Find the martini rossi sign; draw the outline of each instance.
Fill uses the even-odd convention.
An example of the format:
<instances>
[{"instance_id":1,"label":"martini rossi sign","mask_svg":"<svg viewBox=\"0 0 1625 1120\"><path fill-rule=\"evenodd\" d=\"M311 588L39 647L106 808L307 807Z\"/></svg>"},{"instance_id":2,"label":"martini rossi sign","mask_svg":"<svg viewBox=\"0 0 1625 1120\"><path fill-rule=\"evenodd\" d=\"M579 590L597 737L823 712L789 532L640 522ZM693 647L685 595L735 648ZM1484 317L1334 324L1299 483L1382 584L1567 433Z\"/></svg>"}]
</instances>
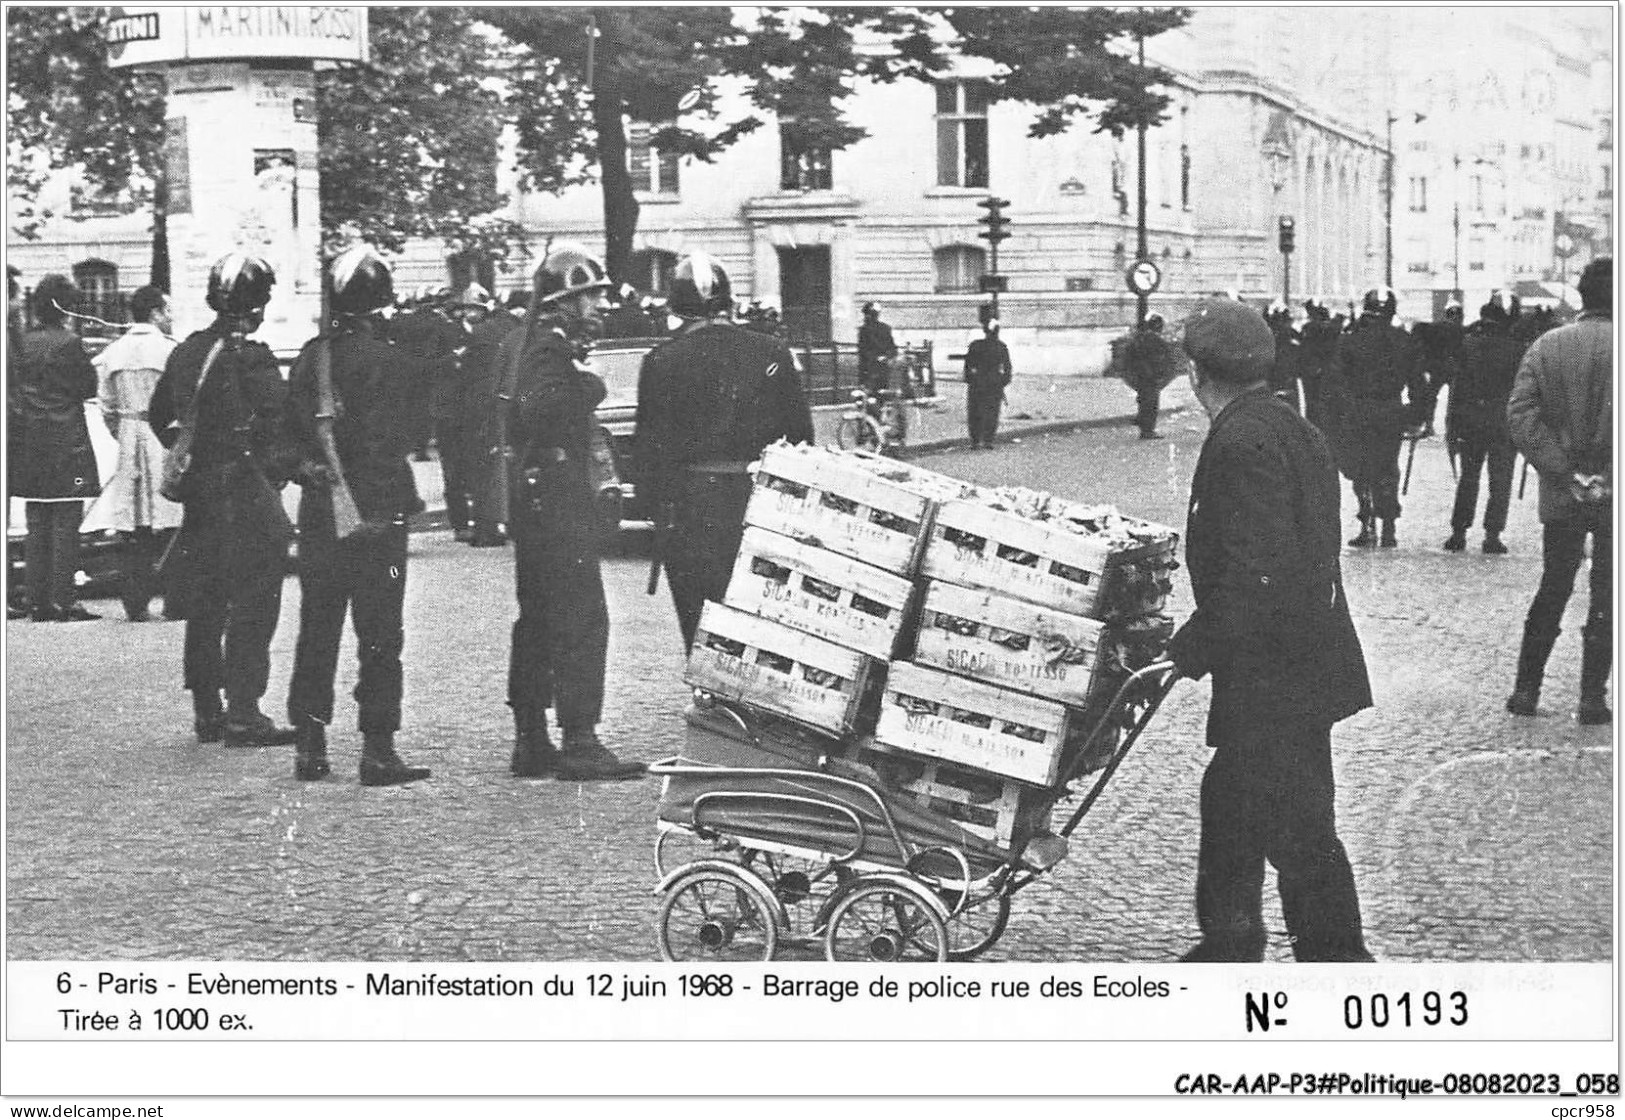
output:
<instances>
[{"instance_id":1,"label":"martini rossi sign","mask_svg":"<svg viewBox=\"0 0 1625 1120\"><path fill-rule=\"evenodd\" d=\"M114 8L105 32L112 67L142 66L224 59L316 59L367 62L367 9L360 6L196 6L149 8Z\"/></svg>"}]
</instances>

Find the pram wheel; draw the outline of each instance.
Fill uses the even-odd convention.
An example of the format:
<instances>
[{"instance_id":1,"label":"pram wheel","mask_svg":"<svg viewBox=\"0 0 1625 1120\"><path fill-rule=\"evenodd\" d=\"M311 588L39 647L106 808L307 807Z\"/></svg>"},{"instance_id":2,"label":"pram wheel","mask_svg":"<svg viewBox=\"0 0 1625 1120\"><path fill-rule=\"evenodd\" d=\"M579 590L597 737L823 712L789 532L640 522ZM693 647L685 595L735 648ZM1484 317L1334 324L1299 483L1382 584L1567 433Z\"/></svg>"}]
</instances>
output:
<instances>
[{"instance_id":1,"label":"pram wheel","mask_svg":"<svg viewBox=\"0 0 1625 1120\"><path fill-rule=\"evenodd\" d=\"M773 907L758 880L747 872L710 868L680 877L668 890L659 908L658 939L662 959L669 961L771 961L777 948L778 930Z\"/></svg>"},{"instance_id":2,"label":"pram wheel","mask_svg":"<svg viewBox=\"0 0 1625 1120\"><path fill-rule=\"evenodd\" d=\"M825 953L829 961L862 961L886 963L948 960L949 939L940 905L925 888L901 879L859 883L837 900L825 926Z\"/></svg>"},{"instance_id":3,"label":"pram wheel","mask_svg":"<svg viewBox=\"0 0 1625 1120\"><path fill-rule=\"evenodd\" d=\"M995 944L1005 930L1011 911L1011 899L1008 893L1001 892L996 895L973 900L964 909L950 917L946 924L949 941L948 959L952 961L972 961ZM951 900L957 902L957 896Z\"/></svg>"}]
</instances>

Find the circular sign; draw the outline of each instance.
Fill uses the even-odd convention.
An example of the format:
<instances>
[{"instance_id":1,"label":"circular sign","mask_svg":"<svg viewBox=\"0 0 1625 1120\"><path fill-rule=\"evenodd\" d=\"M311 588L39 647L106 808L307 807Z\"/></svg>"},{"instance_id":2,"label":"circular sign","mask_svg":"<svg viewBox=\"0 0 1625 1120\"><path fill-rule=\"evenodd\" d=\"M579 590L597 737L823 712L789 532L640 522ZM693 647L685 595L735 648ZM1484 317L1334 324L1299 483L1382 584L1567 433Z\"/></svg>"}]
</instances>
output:
<instances>
[{"instance_id":1,"label":"circular sign","mask_svg":"<svg viewBox=\"0 0 1625 1120\"><path fill-rule=\"evenodd\" d=\"M1567 257L1573 254L1576 246L1573 238L1568 233L1561 233L1555 239L1555 248L1558 256Z\"/></svg>"},{"instance_id":2,"label":"circular sign","mask_svg":"<svg viewBox=\"0 0 1625 1120\"><path fill-rule=\"evenodd\" d=\"M1160 286L1160 271L1154 262L1145 258L1136 262L1126 271L1128 287L1137 294L1150 294Z\"/></svg>"}]
</instances>

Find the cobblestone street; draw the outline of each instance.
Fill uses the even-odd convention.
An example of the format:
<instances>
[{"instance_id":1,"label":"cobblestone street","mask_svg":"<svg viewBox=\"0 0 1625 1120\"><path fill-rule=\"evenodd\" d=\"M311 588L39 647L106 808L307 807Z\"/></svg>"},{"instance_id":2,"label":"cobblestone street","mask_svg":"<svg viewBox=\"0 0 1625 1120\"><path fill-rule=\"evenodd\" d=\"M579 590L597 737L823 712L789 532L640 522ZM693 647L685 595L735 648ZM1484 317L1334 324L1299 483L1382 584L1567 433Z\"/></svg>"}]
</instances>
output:
<instances>
[{"instance_id":1,"label":"cobblestone street","mask_svg":"<svg viewBox=\"0 0 1625 1120\"><path fill-rule=\"evenodd\" d=\"M655 781L587 786L510 779L505 657L514 610L510 551L466 549L439 531L414 535L408 585L404 758L434 767L433 779L408 788L363 789L356 785L352 639L347 639L333 739L335 776L322 784L293 781L291 748L234 752L193 742L187 695L179 689L179 624L126 625L110 600L103 621L78 625L7 624L8 932L12 959L516 960L653 959ZM1613 908L1612 728L1580 728L1573 719L1578 677L1578 603L1572 605L1537 719L1505 715L1519 630L1540 569L1534 490L1513 508L1506 557L1443 553L1451 479L1440 440L1420 446L1397 551L1345 553L1346 580L1379 703L1335 731L1341 832L1355 864L1372 951L1387 960L1552 961L1609 959ZM1072 841L1070 856L1049 879L1018 895L1009 931L989 959L1168 961L1195 938L1192 904L1206 684L1181 684ZM1129 424L1030 436L990 451L927 454L921 465L980 482L1021 484L1100 501L1183 529L1185 495L1206 419L1189 409L1167 420L1168 441L1142 444ZM686 698L677 628L666 592L647 600L643 536L629 533L604 567L613 624L605 739L621 753L647 761L677 753ZM265 709L280 716L296 632L298 588L287 583ZM1289 959L1270 887L1271 959ZM1191 607L1183 571L1172 610L1181 619Z\"/></svg>"}]
</instances>

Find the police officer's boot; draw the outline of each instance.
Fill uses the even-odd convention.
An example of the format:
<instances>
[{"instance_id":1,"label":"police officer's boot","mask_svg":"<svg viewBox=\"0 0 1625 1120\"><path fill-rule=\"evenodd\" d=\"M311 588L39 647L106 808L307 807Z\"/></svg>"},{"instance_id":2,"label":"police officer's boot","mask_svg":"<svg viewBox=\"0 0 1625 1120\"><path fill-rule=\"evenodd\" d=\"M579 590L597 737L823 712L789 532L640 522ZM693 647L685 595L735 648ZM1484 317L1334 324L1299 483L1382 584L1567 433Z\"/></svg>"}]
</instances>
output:
<instances>
[{"instance_id":1,"label":"police officer's boot","mask_svg":"<svg viewBox=\"0 0 1625 1120\"><path fill-rule=\"evenodd\" d=\"M515 740L510 762L510 773L517 778L542 778L554 773L557 762L557 755L549 736L544 722L532 722L516 718Z\"/></svg>"},{"instance_id":2,"label":"police officer's boot","mask_svg":"<svg viewBox=\"0 0 1625 1120\"><path fill-rule=\"evenodd\" d=\"M271 718L263 714L259 709L257 700L236 701L228 699L228 709L225 717L224 736L224 746L232 748L247 748L293 744L296 737L295 728L277 725Z\"/></svg>"},{"instance_id":3,"label":"police officer's boot","mask_svg":"<svg viewBox=\"0 0 1625 1120\"><path fill-rule=\"evenodd\" d=\"M1535 716L1546 664L1560 631L1555 627L1543 632L1534 630L1526 623L1520 651L1514 689L1506 703L1506 710L1512 715Z\"/></svg>"},{"instance_id":4,"label":"police officer's boot","mask_svg":"<svg viewBox=\"0 0 1625 1120\"><path fill-rule=\"evenodd\" d=\"M220 694L217 690L193 690L194 718L194 730L199 744L211 744L220 742L224 736L225 726L225 716Z\"/></svg>"},{"instance_id":5,"label":"police officer's boot","mask_svg":"<svg viewBox=\"0 0 1625 1120\"><path fill-rule=\"evenodd\" d=\"M1396 519L1384 518L1381 523L1380 548L1397 548Z\"/></svg>"},{"instance_id":6,"label":"police officer's boot","mask_svg":"<svg viewBox=\"0 0 1625 1120\"><path fill-rule=\"evenodd\" d=\"M1607 704L1607 688L1612 666L1612 647L1610 639L1606 636L1600 641L1588 635L1583 642L1582 653L1580 700L1577 718L1581 725L1601 725L1611 723L1612 714Z\"/></svg>"},{"instance_id":7,"label":"police officer's boot","mask_svg":"<svg viewBox=\"0 0 1625 1120\"><path fill-rule=\"evenodd\" d=\"M323 724L313 718L305 717L296 723L296 739L295 778L300 781L317 781L329 776L331 769L327 754L325 728Z\"/></svg>"},{"instance_id":8,"label":"police officer's boot","mask_svg":"<svg viewBox=\"0 0 1625 1120\"><path fill-rule=\"evenodd\" d=\"M1359 534L1347 542L1350 547L1365 548L1374 547L1376 543L1376 537L1373 531L1375 524L1375 519L1367 516L1361 516L1360 521L1361 528Z\"/></svg>"},{"instance_id":9,"label":"police officer's boot","mask_svg":"<svg viewBox=\"0 0 1625 1120\"><path fill-rule=\"evenodd\" d=\"M562 748L556 760L555 776L562 781L627 780L643 776L647 768L641 763L623 761L602 745L593 729L567 729L563 733Z\"/></svg>"},{"instance_id":10,"label":"police officer's boot","mask_svg":"<svg viewBox=\"0 0 1625 1120\"><path fill-rule=\"evenodd\" d=\"M364 786L386 786L403 784L429 777L431 772L428 768L411 766L404 763L395 752L392 732L370 732L363 735L363 752L359 768L360 784Z\"/></svg>"}]
</instances>

